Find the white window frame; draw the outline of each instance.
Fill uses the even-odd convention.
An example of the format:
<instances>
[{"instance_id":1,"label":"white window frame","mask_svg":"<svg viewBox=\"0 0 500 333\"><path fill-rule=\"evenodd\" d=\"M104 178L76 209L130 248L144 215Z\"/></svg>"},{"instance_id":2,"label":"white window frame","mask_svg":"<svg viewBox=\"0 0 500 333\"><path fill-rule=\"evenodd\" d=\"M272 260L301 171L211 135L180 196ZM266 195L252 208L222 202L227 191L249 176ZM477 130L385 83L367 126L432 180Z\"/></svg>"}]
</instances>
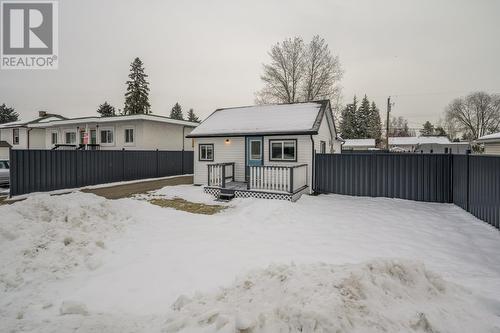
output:
<instances>
[{"instance_id":1,"label":"white window frame","mask_svg":"<svg viewBox=\"0 0 500 333\"><path fill-rule=\"evenodd\" d=\"M18 128L13 128L12 131L12 144L15 145L19 145L20 143L20 129ZM17 137L15 134L16 130L17 132ZM17 138L17 143L16 140L16 136Z\"/></svg>"},{"instance_id":2,"label":"white window frame","mask_svg":"<svg viewBox=\"0 0 500 333\"><path fill-rule=\"evenodd\" d=\"M75 130L64 130L63 132L64 144L75 145L77 145L78 136L77 135L77 131ZM68 133L73 133L74 135L74 142L67 142L66 137Z\"/></svg>"},{"instance_id":3,"label":"white window frame","mask_svg":"<svg viewBox=\"0 0 500 333\"><path fill-rule=\"evenodd\" d=\"M253 161L262 160L263 152L263 140L259 139L250 139L249 142L250 157L249 159ZM253 142L258 142L259 144L259 155L258 157L254 156L252 150L252 146Z\"/></svg>"},{"instance_id":4,"label":"white window frame","mask_svg":"<svg viewBox=\"0 0 500 333\"><path fill-rule=\"evenodd\" d=\"M198 149L198 155L199 153L198 160L201 161L206 161L210 162L214 161L215 155L215 151L214 144L212 143L200 143ZM212 158L210 159L207 157L208 155L206 148L210 147L212 151ZM202 157L202 147L205 147L205 158Z\"/></svg>"},{"instance_id":5,"label":"white window frame","mask_svg":"<svg viewBox=\"0 0 500 333\"><path fill-rule=\"evenodd\" d=\"M58 131L51 131L50 136L50 142L52 146L54 146L59 143ZM56 138L55 142L54 143L53 137L55 134Z\"/></svg>"},{"instance_id":6,"label":"white window frame","mask_svg":"<svg viewBox=\"0 0 500 333\"><path fill-rule=\"evenodd\" d=\"M113 127L101 127L103 128L99 128L99 133L100 145L105 146L114 146L115 144L115 132ZM102 132L105 132L110 131L112 134L112 141L110 142L103 142L102 139Z\"/></svg>"},{"instance_id":7,"label":"white window frame","mask_svg":"<svg viewBox=\"0 0 500 333\"><path fill-rule=\"evenodd\" d=\"M136 140L136 135L135 127L131 126L124 128L124 145L129 146L135 146ZM127 142L127 132L128 130L132 130L132 139L134 139L130 142Z\"/></svg>"},{"instance_id":8,"label":"white window frame","mask_svg":"<svg viewBox=\"0 0 500 333\"><path fill-rule=\"evenodd\" d=\"M269 142L269 161L286 162L297 162L297 142L299 142L295 139L270 139ZM294 158L292 159L287 159L285 158L284 149L285 143L289 143L292 142L294 146ZM273 151L272 146L276 143L281 144L281 158L274 158L272 157Z\"/></svg>"}]
</instances>

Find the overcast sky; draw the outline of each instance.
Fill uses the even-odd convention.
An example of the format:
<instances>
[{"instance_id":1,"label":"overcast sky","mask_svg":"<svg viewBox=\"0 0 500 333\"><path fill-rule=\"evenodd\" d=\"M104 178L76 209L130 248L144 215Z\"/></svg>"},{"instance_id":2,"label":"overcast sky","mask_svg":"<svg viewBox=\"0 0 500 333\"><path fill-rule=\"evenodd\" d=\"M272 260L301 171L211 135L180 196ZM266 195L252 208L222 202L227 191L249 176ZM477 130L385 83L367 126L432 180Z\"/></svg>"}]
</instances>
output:
<instances>
[{"instance_id":1,"label":"overcast sky","mask_svg":"<svg viewBox=\"0 0 500 333\"><path fill-rule=\"evenodd\" d=\"M392 1L245 1L223 0L199 1L61 0L59 7L59 70L0 71L0 102L15 107L23 119L32 119L40 108L69 117L94 115L98 105L106 100L118 108L123 108L125 87L130 63L137 55L144 61L151 87L150 100L154 114L168 115L173 104L178 101L186 111L191 107L203 118L218 107L254 104L254 93L262 87L259 77L262 71L262 64L268 61L267 53L272 45L288 37L301 36L307 41L316 33L325 38L333 52L339 56L345 73L342 81L344 101L349 102L354 94L374 99L384 113L387 96L392 95L395 103L393 113L408 118L411 126L418 127L426 120L437 121L450 100L474 90L500 92L500 0L442 1L438 0Z\"/></svg>"}]
</instances>

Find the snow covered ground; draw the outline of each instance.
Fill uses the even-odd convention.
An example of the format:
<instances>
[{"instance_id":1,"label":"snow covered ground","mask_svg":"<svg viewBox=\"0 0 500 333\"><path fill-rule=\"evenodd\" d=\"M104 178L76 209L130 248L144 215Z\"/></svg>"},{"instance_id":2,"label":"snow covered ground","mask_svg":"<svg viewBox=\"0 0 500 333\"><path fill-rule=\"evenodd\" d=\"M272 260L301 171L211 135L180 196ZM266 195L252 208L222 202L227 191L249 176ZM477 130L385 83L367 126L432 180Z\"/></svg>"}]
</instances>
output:
<instances>
[{"instance_id":1,"label":"snow covered ground","mask_svg":"<svg viewBox=\"0 0 500 333\"><path fill-rule=\"evenodd\" d=\"M11 205L0 206L0 331L55 332L79 329L83 332L274 332L279 331L338 332L500 332L500 233L456 206L380 198L364 198L332 195L304 196L296 203L275 200L235 199L228 204L228 208L216 215L198 215L150 204L143 198L112 200L78 192L59 196L37 195ZM180 197L193 202L216 203L198 187L181 185L152 192L151 197Z\"/></svg>"}]
</instances>

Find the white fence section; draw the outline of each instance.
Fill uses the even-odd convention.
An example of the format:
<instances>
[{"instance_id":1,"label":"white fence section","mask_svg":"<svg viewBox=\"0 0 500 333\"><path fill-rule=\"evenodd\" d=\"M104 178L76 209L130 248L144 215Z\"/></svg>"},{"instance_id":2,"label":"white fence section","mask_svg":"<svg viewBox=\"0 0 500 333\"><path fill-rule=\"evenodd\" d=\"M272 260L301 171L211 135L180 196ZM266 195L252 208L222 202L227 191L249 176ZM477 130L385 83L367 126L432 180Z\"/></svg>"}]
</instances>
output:
<instances>
[{"instance_id":1,"label":"white fence section","mask_svg":"<svg viewBox=\"0 0 500 333\"><path fill-rule=\"evenodd\" d=\"M294 192L306 186L307 186L308 175L307 164L302 164L304 165L300 165L293 167L293 185L292 187Z\"/></svg>"},{"instance_id":2,"label":"white fence section","mask_svg":"<svg viewBox=\"0 0 500 333\"><path fill-rule=\"evenodd\" d=\"M249 190L260 190L278 192L284 192L293 193L297 190L307 185L307 164L292 166L251 166L249 169Z\"/></svg>"},{"instance_id":3,"label":"white fence section","mask_svg":"<svg viewBox=\"0 0 500 333\"><path fill-rule=\"evenodd\" d=\"M290 181L291 169L290 167L272 166L250 166L249 189L256 190L276 191L283 192L291 192L291 185Z\"/></svg>"},{"instance_id":4,"label":"white fence section","mask_svg":"<svg viewBox=\"0 0 500 333\"><path fill-rule=\"evenodd\" d=\"M225 187L226 181L234 181L234 167L235 163L219 163L215 164L208 164L208 185L211 186Z\"/></svg>"}]
</instances>

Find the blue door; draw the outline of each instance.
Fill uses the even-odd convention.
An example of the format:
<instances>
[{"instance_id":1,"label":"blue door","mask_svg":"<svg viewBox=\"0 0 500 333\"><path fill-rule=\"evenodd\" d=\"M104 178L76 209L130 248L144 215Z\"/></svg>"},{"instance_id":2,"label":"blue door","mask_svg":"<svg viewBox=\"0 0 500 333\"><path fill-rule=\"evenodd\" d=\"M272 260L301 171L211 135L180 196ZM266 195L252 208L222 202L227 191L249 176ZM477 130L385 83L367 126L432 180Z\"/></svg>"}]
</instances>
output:
<instances>
[{"instance_id":1,"label":"blue door","mask_svg":"<svg viewBox=\"0 0 500 333\"><path fill-rule=\"evenodd\" d=\"M263 137L259 136L254 136L252 137L246 137L246 169L245 167L247 181L249 176L249 168L247 167L254 166L263 166Z\"/></svg>"}]
</instances>

